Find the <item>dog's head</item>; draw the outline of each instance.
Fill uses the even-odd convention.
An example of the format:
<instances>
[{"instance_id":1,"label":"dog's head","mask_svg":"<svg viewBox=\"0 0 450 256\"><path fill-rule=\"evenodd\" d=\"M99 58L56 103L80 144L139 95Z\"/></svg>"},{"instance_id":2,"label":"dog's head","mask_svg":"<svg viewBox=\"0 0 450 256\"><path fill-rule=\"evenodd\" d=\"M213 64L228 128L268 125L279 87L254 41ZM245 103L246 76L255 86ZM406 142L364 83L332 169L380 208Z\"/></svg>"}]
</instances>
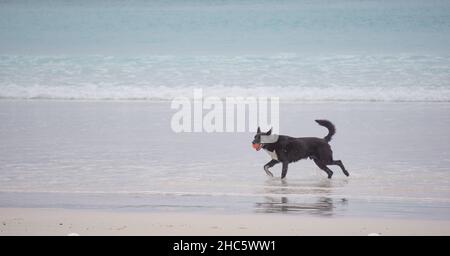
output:
<instances>
[{"instance_id":1,"label":"dog's head","mask_svg":"<svg viewBox=\"0 0 450 256\"><path fill-rule=\"evenodd\" d=\"M266 132L261 132L260 127L258 127L256 135L255 134L254 139L252 142L252 146L255 150L259 151L262 147L263 149L264 144L271 143L275 143L278 139L278 135L272 135L272 129Z\"/></svg>"}]
</instances>

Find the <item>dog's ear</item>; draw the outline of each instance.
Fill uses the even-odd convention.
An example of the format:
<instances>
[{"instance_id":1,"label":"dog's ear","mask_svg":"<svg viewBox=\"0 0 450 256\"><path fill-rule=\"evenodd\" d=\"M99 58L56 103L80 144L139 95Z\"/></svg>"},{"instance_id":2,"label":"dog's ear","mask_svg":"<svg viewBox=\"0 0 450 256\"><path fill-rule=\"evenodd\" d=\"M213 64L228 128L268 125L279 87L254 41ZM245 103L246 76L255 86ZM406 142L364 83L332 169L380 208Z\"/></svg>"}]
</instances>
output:
<instances>
[{"instance_id":1,"label":"dog's ear","mask_svg":"<svg viewBox=\"0 0 450 256\"><path fill-rule=\"evenodd\" d=\"M271 135L272 131L272 127L266 134L267 135Z\"/></svg>"},{"instance_id":2,"label":"dog's ear","mask_svg":"<svg viewBox=\"0 0 450 256\"><path fill-rule=\"evenodd\" d=\"M257 132L257 133L261 133L260 127L258 125Z\"/></svg>"}]
</instances>

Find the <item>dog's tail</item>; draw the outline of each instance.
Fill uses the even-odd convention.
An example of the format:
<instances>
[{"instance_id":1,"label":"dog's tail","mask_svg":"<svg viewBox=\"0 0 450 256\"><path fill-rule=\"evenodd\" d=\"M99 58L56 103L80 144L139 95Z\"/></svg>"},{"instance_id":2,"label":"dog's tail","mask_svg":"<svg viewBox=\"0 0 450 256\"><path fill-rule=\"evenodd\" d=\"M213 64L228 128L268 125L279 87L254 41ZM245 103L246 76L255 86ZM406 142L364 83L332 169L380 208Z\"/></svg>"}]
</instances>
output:
<instances>
[{"instance_id":1,"label":"dog's tail","mask_svg":"<svg viewBox=\"0 0 450 256\"><path fill-rule=\"evenodd\" d=\"M315 120L318 124L327 128L329 132L324 138L327 142L331 141L332 137L336 132L335 126L329 121L327 120Z\"/></svg>"}]
</instances>

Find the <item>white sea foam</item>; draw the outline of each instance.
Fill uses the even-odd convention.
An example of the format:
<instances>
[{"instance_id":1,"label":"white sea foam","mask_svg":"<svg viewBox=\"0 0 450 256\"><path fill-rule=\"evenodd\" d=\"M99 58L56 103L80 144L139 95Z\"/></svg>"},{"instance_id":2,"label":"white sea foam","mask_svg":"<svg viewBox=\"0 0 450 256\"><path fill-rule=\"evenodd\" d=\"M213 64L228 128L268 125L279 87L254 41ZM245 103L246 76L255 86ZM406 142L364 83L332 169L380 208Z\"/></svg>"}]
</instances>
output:
<instances>
[{"instance_id":1,"label":"white sea foam","mask_svg":"<svg viewBox=\"0 0 450 256\"><path fill-rule=\"evenodd\" d=\"M164 56L130 57L89 56L85 57L11 56L0 57L0 98L19 99L65 99L88 100L170 100L179 96L193 97L193 89L203 88L205 96L279 96L281 100L292 101L410 101L443 102L450 101L450 57L404 55L390 56L368 56L356 55L307 57L290 54L267 56Z\"/></svg>"},{"instance_id":2,"label":"white sea foam","mask_svg":"<svg viewBox=\"0 0 450 256\"><path fill-rule=\"evenodd\" d=\"M402 87L385 89L381 88L347 88L341 89L338 87L324 88L292 87L263 87L249 88L235 87L216 86L205 89L204 97L215 96L230 97L241 96L245 97L254 96L278 96L284 101L393 101L408 102L412 101L427 102L450 102L450 89L433 89L419 88L413 89ZM179 96L193 97L193 90L200 87L165 87L143 88L128 86L120 86L110 89L91 85L77 88L66 88L47 86L34 86L30 87L12 86L6 86L0 96L0 98L7 99L50 99L85 100L170 100Z\"/></svg>"}]
</instances>

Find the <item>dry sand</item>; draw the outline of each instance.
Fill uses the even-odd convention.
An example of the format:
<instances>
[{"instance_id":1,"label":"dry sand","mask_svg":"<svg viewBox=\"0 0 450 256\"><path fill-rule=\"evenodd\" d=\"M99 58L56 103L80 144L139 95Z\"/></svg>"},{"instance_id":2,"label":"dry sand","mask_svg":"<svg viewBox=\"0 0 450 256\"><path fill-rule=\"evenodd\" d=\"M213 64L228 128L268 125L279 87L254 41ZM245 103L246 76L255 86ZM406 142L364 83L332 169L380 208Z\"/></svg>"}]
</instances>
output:
<instances>
[{"instance_id":1,"label":"dry sand","mask_svg":"<svg viewBox=\"0 0 450 256\"><path fill-rule=\"evenodd\" d=\"M0 235L67 235L73 233L81 235L360 235L364 236L375 233L383 235L450 235L450 221L370 218L340 218L322 217L318 218L269 214L241 214L237 215L221 214L181 213L156 213L85 210L30 208L0 208Z\"/></svg>"}]
</instances>

